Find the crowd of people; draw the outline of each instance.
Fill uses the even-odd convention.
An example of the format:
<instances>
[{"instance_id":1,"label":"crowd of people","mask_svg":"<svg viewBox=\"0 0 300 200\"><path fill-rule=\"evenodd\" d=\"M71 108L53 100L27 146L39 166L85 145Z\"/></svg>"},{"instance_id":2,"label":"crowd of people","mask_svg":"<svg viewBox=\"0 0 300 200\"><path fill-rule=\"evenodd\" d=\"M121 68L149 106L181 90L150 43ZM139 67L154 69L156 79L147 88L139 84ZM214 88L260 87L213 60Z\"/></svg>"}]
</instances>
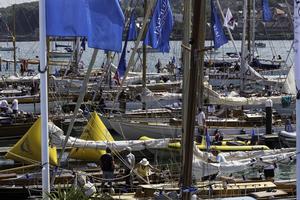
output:
<instances>
[{"instance_id":1,"label":"crowd of people","mask_svg":"<svg viewBox=\"0 0 300 200\"><path fill-rule=\"evenodd\" d=\"M160 59L158 59L156 66L155 64L155 68L157 72L158 73L168 73L176 75L176 76L181 74L182 72L180 65L177 65L176 62L175 57L172 57L171 59L166 66L163 66Z\"/></svg>"}]
</instances>

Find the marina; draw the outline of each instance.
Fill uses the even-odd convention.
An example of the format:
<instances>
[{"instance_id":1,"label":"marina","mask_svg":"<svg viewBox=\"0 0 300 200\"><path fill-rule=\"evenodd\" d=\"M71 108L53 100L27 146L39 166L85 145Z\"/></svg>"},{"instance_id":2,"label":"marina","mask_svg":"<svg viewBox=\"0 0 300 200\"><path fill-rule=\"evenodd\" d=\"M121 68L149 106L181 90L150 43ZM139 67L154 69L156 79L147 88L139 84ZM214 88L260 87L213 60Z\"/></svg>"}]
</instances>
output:
<instances>
[{"instance_id":1,"label":"marina","mask_svg":"<svg viewBox=\"0 0 300 200\"><path fill-rule=\"evenodd\" d=\"M186 200L209 199L300 199L298 158L300 158L297 132L300 126L299 109L299 39L299 12L298 3L288 0L282 2L247 0L196 0L96 0L29 0L18 4L12 0L9 5L0 2L0 61L0 187L1 199L143 199L181 199ZM22 29L25 18L33 30ZM37 38L32 41L23 38Z\"/></svg>"}]
</instances>

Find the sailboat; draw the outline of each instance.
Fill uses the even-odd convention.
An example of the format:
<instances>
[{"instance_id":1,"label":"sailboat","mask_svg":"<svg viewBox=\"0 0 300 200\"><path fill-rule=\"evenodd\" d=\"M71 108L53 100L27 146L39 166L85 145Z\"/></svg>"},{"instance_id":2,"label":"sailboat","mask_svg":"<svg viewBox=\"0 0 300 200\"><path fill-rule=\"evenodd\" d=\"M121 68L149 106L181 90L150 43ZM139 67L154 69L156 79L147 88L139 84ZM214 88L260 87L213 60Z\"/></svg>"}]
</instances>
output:
<instances>
[{"instance_id":1,"label":"sailboat","mask_svg":"<svg viewBox=\"0 0 300 200\"><path fill-rule=\"evenodd\" d=\"M273 90L279 93L283 92L283 93L287 94L296 95L294 93L290 93L290 91L283 91L274 88L281 88L292 66L287 66L282 58L279 60L273 60L273 65L267 63L270 61L263 60L259 61L258 58L253 58L253 61L249 62L250 66L246 65L238 60L240 56L238 56L235 61L231 62L228 58L228 65L226 62L227 59L223 60L224 64L217 64L219 63L208 65L214 68L210 70L209 75L211 78L209 81L212 86L218 88L222 88L222 86L229 88L231 87L238 88L240 84L240 78L239 68L244 71L243 75L245 83L254 89L259 85L273 87ZM251 47L252 49L252 53L250 53L250 48L248 54L251 59L254 55L255 31L255 16L253 11L252 36L252 48L250 43L250 36L249 35L248 41L248 48ZM230 37L233 43L233 38L229 28L227 28ZM256 92L263 96L262 89L258 89ZM217 2L218 6L222 16L223 16L222 10L218 1ZM244 48L242 46L242 52L244 55L242 55L242 60L245 57ZM246 28L246 15L244 15L244 22L243 24ZM255 2L253 2L253 10L255 10ZM271 69L272 66L277 68L280 67L280 69ZM244 7L244 13L247 11L247 7ZM244 29L243 35L247 34L246 33L246 29ZM248 27L249 31L248 36L250 33L250 27ZM237 51L237 56L240 53ZM249 4L248 9L251 8ZM236 50L235 44L233 44ZM264 69L268 67L268 70ZM243 89L240 91L243 92Z\"/></svg>"},{"instance_id":2,"label":"sailboat","mask_svg":"<svg viewBox=\"0 0 300 200\"><path fill-rule=\"evenodd\" d=\"M48 166L49 168L49 161L46 161L49 159L48 154L49 149L48 148L48 142L44 142L44 147L43 153L47 152L46 153L43 157L43 161L42 166L47 168ZM193 148L193 137L189 138L185 138L184 143L186 148ZM188 109L193 112L188 113L188 119L192 118L186 122L184 123L190 123L192 124L196 122L193 120L195 109L196 108ZM47 141L48 138L46 137L48 132L47 129L49 128L48 125L48 121L42 120L42 127L46 130L44 130L46 134L42 137ZM185 185L184 184L185 188L182 188L182 192L186 193L190 193L193 189L191 185ZM267 188L271 188L271 189L275 188L274 184L273 184L269 182L263 182L264 187L260 187L264 189ZM210 190L210 186L205 183L199 186L206 189L202 190L206 193ZM190 134L192 134L194 125L190 125L192 126L185 126L188 127L185 131L185 133ZM199 1L195 1L195 10L194 15L197 16L197 10L198 8L200 12L200 6ZM82 137L86 139L89 137L88 132L92 132L91 129L87 129L89 130L85 132L86 134ZM255 190L259 189L258 184L253 184L251 188L250 189ZM42 106L44 106L42 110L47 111L47 101L43 101L46 103ZM188 170L186 172L192 173L192 169L190 169L191 165L184 168ZM220 188L218 191L225 188L224 187L221 183L218 183L218 188ZM193 151L186 151L185 154L187 156L192 156L187 154L191 154ZM186 156L183 161L187 162L187 163L191 161ZM94 143L90 143L95 146L97 151L99 152L98 146ZM67 137L64 143L68 143L68 135L67 133ZM42 113L44 115L42 116L47 118L47 113ZM45 187L45 185L43 185L43 189L47 189L47 182ZM245 184L244 183L243 186L243 190L244 188L248 190L249 188L246 188ZM236 188L240 186L241 184L235 184ZM152 187L152 188L149 189L153 189L153 185L151 185L147 188ZM191 105L195 107L195 102ZM102 148L104 148L104 143L102 143ZM45 63L42 63L41 66L43 67ZM191 181L191 177L183 177L186 178L190 178ZM237 191L245 191L240 189ZM46 80L41 77L41 80ZM195 46L193 46L193 49L195 49ZM193 78L192 80L197 77L192 77ZM44 167L44 171L48 171L45 169ZM46 88L45 90L45 95L46 93ZM89 125L92 126L92 123ZM192 75L196 75L194 74L192 73ZM195 88L191 88L191 90L193 89ZM102 126L101 124L100 122L100 126ZM47 97L46 94L45 97ZM96 116L93 117L96 118ZM80 148L80 146L77 147ZM46 146L47 149L45 149ZM44 86L47 84L43 85ZM85 144L87 143L86 141ZM47 176L46 179L47 181Z\"/></svg>"}]
</instances>

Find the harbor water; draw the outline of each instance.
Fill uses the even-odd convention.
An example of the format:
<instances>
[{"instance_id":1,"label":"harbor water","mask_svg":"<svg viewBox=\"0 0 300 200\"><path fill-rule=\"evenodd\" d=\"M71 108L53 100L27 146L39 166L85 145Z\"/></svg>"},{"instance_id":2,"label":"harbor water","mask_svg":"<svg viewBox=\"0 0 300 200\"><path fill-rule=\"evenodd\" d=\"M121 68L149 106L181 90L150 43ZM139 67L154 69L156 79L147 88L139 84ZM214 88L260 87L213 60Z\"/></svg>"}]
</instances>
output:
<instances>
[{"instance_id":1,"label":"harbor water","mask_svg":"<svg viewBox=\"0 0 300 200\"><path fill-rule=\"evenodd\" d=\"M290 40L268 40L264 41L258 41L266 44L266 48L255 48L255 55L262 59L272 60L274 56L276 57L281 56L282 60L287 61L288 65L292 64L293 60L294 53L289 54L289 50L291 49L292 41ZM181 41L170 41L170 53L147 53L147 60L148 72L155 72L155 65L159 58L163 66L167 64L175 57L176 64L179 66L180 64L181 52ZM17 59L34 59L38 58L39 52L39 47L38 42L17 42ZM223 58L226 59L226 53L232 52L236 53L234 48L233 43L229 42L223 46L215 51L211 53L207 53L206 58L207 59ZM90 60L92 53L93 49L87 48L82 55L82 61L85 67L87 66ZM105 61L105 55L104 51L100 51L96 60L95 67L100 67ZM12 60L13 56L12 52L0 52L1 59L7 59ZM140 65L142 57L138 52L135 57L137 64L134 70L139 70L141 69ZM129 42L127 49L127 63L131 53L134 46L134 42ZM9 66L9 70L6 72L6 66L2 66L2 70L0 74L12 73L13 66ZM120 57L120 53L119 52L114 60L114 64L117 65ZM240 52L241 41L235 41L235 44ZM0 45L6 47L12 46L12 43L3 43L3 41ZM61 44L72 45L72 42L56 42L57 43ZM209 41L206 41L206 46L211 46L213 42ZM63 48L57 48L58 51L63 51ZM56 43L52 42L53 49ZM52 72L54 73L55 69L53 67Z\"/></svg>"}]
</instances>

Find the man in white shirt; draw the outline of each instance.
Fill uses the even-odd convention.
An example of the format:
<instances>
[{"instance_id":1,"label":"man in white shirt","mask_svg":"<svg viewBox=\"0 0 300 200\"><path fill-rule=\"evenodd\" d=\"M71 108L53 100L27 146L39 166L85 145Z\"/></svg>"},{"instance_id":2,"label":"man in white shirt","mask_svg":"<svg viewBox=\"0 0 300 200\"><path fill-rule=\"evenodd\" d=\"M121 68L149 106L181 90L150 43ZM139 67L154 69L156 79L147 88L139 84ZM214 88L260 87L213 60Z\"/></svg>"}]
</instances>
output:
<instances>
[{"instance_id":1,"label":"man in white shirt","mask_svg":"<svg viewBox=\"0 0 300 200\"><path fill-rule=\"evenodd\" d=\"M201 139L203 135L204 137L204 130L206 127L206 118L205 113L201 110L203 109L199 108L199 111L196 117L196 119L198 127L198 137L196 137L196 142L201 143Z\"/></svg>"},{"instance_id":2,"label":"man in white shirt","mask_svg":"<svg viewBox=\"0 0 300 200\"><path fill-rule=\"evenodd\" d=\"M14 99L12 103L11 109L12 108L14 114L17 114L19 109L18 104L18 100L16 99Z\"/></svg>"},{"instance_id":3,"label":"man in white shirt","mask_svg":"<svg viewBox=\"0 0 300 200\"><path fill-rule=\"evenodd\" d=\"M222 154L218 152L217 151L216 161L219 163L226 162L226 160L223 154Z\"/></svg>"},{"instance_id":4,"label":"man in white shirt","mask_svg":"<svg viewBox=\"0 0 300 200\"><path fill-rule=\"evenodd\" d=\"M127 175L125 182L126 180L126 185L130 187L131 189L133 185L133 178L131 172L134 169L135 165L135 155L130 151L132 151L131 147L127 147L126 150L128 154L126 156L125 161L126 159L126 164L125 175Z\"/></svg>"}]
</instances>

